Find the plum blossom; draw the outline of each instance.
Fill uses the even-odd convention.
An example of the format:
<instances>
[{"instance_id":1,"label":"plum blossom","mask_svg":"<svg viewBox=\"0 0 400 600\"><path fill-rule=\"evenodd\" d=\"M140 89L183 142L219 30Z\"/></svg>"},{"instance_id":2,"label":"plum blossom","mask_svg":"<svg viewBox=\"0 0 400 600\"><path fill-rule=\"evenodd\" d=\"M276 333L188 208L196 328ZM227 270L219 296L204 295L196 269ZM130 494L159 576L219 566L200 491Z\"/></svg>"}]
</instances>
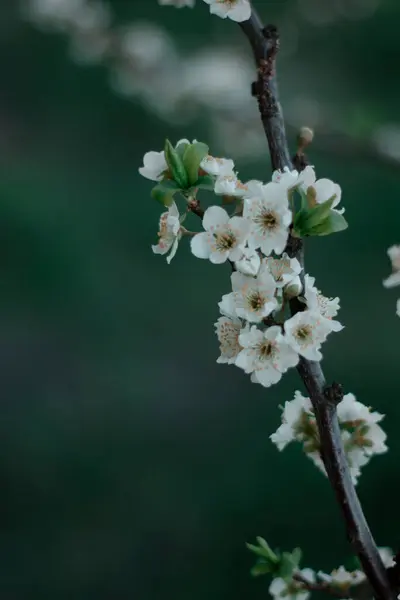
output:
<instances>
[{"instance_id":1,"label":"plum blossom","mask_svg":"<svg viewBox=\"0 0 400 600\"><path fill-rule=\"evenodd\" d=\"M167 263L169 264L176 253L181 235L181 228L178 208L174 202L169 208L168 211L163 213L160 218L159 225L159 230L158 234L159 238L158 244L152 246L153 253L163 255L170 251L170 252L167 258Z\"/></svg>"},{"instance_id":2,"label":"plum blossom","mask_svg":"<svg viewBox=\"0 0 400 600\"><path fill-rule=\"evenodd\" d=\"M248 186L240 181L235 174L235 173L219 175L214 186L214 193L218 195L241 197L244 197L248 192Z\"/></svg>"},{"instance_id":3,"label":"plum blossom","mask_svg":"<svg viewBox=\"0 0 400 600\"><path fill-rule=\"evenodd\" d=\"M386 435L378 424L384 416L372 411L367 407L356 400L354 395L350 393L344 396L342 401L338 404L337 412L342 440L353 483L356 484L362 467L366 465L374 454L381 454L387 451L386 440ZM319 436L315 417L310 399L303 396L296 390L294 400L285 403L282 415L282 423L275 433L270 436L271 441L276 445L279 450L283 450L290 442L297 441L303 444L303 450L322 473L326 474L325 468L321 458Z\"/></svg>"},{"instance_id":4,"label":"plum blossom","mask_svg":"<svg viewBox=\"0 0 400 600\"><path fill-rule=\"evenodd\" d=\"M253 276L257 276L260 268L261 262L260 256L256 250L252 250L247 247L242 250L243 253L240 259L235 262L235 269L240 272L246 275Z\"/></svg>"},{"instance_id":5,"label":"plum blossom","mask_svg":"<svg viewBox=\"0 0 400 600\"><path fill-rule=\"evenodd\" d=\"M297 170L290 170L287 166L281 171L277 170L273 172L272 177L272 182L278 183L287 189L293 188L298 184L299 180L299 174Z\"/></svg>"},{"instance_id":6,"label":"plum blossom","mask_svg":"<svg viewBox=\"0 0 400 600\"><path fill-rule=\"evenodd\" d=\"M248 230L248 223L244 218L236 216L230 218L227 212L222 208L218 206L211 206L205 211L203 219L203 225L205 232L197 234L191 239L191 248L192 252L197 258L208 259L215 264L220 264L229 259L233 261L241 259Z\"/></svg>"},{"instance_id":7,"label":"plum blossom","mask_svg":"<svg viewBox=\"0 0 400 600\"><path fill-rule=\"evenodd\" d=\"M286 581L282 578L276 578L272 580L268 591L275 600L306 600L310 597L310 592L304 588L303 584L293 579L290 582ZM308 568L304 568L298 573L305 579L311 583L315 583L315 575L314 571Z\"/></svg>"},{"instance_id":8,"label":"plum blossom","mask_svg":"<svg viewBox=\"0 0 400 600\"><path fill-rule=\"evenodd\" d=\"M340 589L342 591L346 591L350 587L358 584L362 582L365 578L364 572L357 570L350 572L346 570L343 566L338 567L340 568L334 570L329 574L319 571L317 575L319 579L335 587Z\"/></svg>"},{"instance_id":9,"label":"plum blossom","mask_svg":"<svg viewBox=\"0 0 400 600\"><path fill-rule=\"evenodd\" d=\"M304 396L297 390L292 401L286 401L282 413L282 423L275 433L270 436L271 441L277 446L279 450L283 450L289 443L296 440L305 442L307 438L303 433L300 425L304 414L308 421L312 415L312 405L310 399ZM310 430L308 427L308 433Z\"/></svg>"},{"instance_id":10,"label":"plum blossom","mask_svg":"<svg viewBox=\"0 0 400 600\"><path fill-rule=\"evenodd\" d=\"M210 13L218 16L222 18L229 18L237 22L242 22L248 20L251 15L251 6L249 0L205 0L203 1L210 5Z\"/></svg>"},{"instance_id":11,"label":"plum blossom","mask_svg":"<svg viewBox=\"0 0 400 600\"><path fill-rule=\"evenodd\" d=\"M291 258L285 253L279 258L267 257L262 262L262 267L268 269L275 281L277 288L282 288L292 283L296 280L302 269L302 268L299 262L296 258Z\"/></svg>"},{"instance_id":12,"label":"plum blossom","mask_svg":"<svg viewBox=\"0 0 400 600\"><path fill-rule=\"evenodd\" d=\"M165 157L164 151L158 152L154 151L150 151L145 154L143 159L144 165L139 168L139 173L144 177L151 180L156 181L160 181L163 177L164 172L168 169L168 166Z\"/></svg>"},{"instance_id":13,"label":"plum blossom","mask_svg":"<svg viewBox=\"0 0 400 600\"><path fill-rule=\"evenodd\" d=\"M337 314L340 307L340 300L338 297L334 298L328 298L322 295L320 291L314 286L315 282L315 278L306 274L304 279L305 286L304 295L307 307L310 311L317 313L321 316L322 321L326 324L331 331L338 332L342 330L343 326L340 322L333 319Z\"/></svg>"},{"instance_id":14,"label":"plum blossom","mask_svg":"<svg viewBox=\"0 0 400 600\"><path fill-rule=\"evenodd\" d=\"M211 175L218 176L234 176L234 161L230 159L214 157L210 155L206 155L203 159L200 164L200 168L207 173Z\"/></svg>"},{"instance_id":15,"label":"plum blossom","mask_svg":"<svg viewBox=\"0 0 400 600\"><path fill-rule=\"evenodd\" d=\"M252 197L245 196L243 214L244 218L248 219L250 224L250 231L248 239L249 248L260 249L266 256L274 252L281 255L287 243L288 235L288 228L292 220L292 214L289 209L286 188L276 183L270 182L265 185L258 185L257 195L252 195ZM256 191L253 186L252 192Z\"/></svg>"},{"instance_id":16,"label":"plum blossom","mask_svg":"<svg viewBox=\"0 0 400 600\"><path fill-rule=\"evenodd\" d=\"M275 283L272 277L268 272L260 273L257 278L247 276L238 272L233 272L231 278L233 292L224 297L222 301L221 312L226 310L227 303L234 301L237 316L246 320L252 323L259 323L273 311L277 308L278 304L275 295L276 288Z\"/></svg>"},{"instance_id":17,"label":"plum blossom","mask_svg":"<svg viewBox=\"0 0 400 600\"><path fill-rule=\"evenodd\" d=\"M220 343L220 350L221 354L217 361L219 363L233 364L242 348L239 342L239 335L242 329L242 322L236 317L221 316L215 324L217 337Z\"/></svg>"},{"instance_id":18,"label":"plum blossom","mask_svg":"<svg viewBox=\"0 0 400 600\"><path fill-rule=\"evenodd\" d=\"M308 166L299 174L298 183L306 194L310 187L316 204L320 204L328 200L334 196L335 198L331 208L343 215L345 208L338 209L336 208L340 202L342 193L339 185L328 179L324 178L317 180L315 172L313 167Z\"/></svg>"},{"instance_id":19,"label":"plum blossom","mask_svg":"<svg viewBox=\"0 0 400 600\"><path fill-rule=\"evenodd\" d=\"M392 274L386 279L383 282L384 287L389 288L395 287L400 285L400 245L393 245L386 251L391 261L392 267Z\"/></svg>"},{"instance_id":20,"label":"plum blossom","mask_svg":"<svg viewBox=\"0 0 400 600\"><path fill-rule=\"evenodd\" d=\"M267 388L278 382L286 371L298 363L299 357L287 343L278 326L272 326L264 331L259 330L256 326L252 326L249 330L241 332L239 336L239 343L242 348L236 359L236 365L241 368L247 373L253 373L252 382L258 382Z\"/></svg>"},{"instance_id":21,"label":"plum blossom","mask_svg":"<svg viewBox=\"0 0 400 600\"><path fill-rule=\"evenodd\" d=\"M320 349L321 345L325 341L328 334L331 330L329 326L323 321L318 313L308 310L299 312L285 322L284 327L287 341L296 352L308 359L314 361L319 361L323 358Z\"/></svg>"}]
</instances>

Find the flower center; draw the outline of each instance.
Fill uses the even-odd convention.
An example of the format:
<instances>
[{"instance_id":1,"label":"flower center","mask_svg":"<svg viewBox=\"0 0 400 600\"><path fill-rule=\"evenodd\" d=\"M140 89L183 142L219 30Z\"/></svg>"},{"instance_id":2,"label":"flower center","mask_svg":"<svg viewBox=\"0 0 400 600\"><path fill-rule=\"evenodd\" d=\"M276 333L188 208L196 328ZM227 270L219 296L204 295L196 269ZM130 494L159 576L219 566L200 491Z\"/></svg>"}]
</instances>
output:
<instances>
[{"instance_id":1,"label":"flower center","mask_svg":"<svg viewBox=\"0 0 400 600\"><path fill-rule=\"evenodd\" d=\"M312 331L310 326L308 325L303 325L296 330L295 337L300 341L298 342L303 343L307 341L311 336Z\"/></svg>"},{"instance_id":2,"label":"flower center","mask_svg":"<svg viewBox=\"0 0 400 600\"><path fill-rule=\"evenodd\" d=\"M262 213L257 216L255 220L257 224L261 226L263 230L275 230L278 225L278 218L274 212L265 209Z\"/></svg>"},{"instance_id":3,"label":"flower center","mask_svg":"<svg viewBox=\"0 0 400 600\"><path fill-rule=\"evenodd\" d=\"M254 311L258 311L262 309L265 303L265 299L262 297L258 291L251 291L248 295L248 301L250 308L254 310Z\"/></svg>"},{"instance_id":4,"label":"flower center","mask_svg":"<svg viewBox=\"0 0 400 600\"><path fill-rule=\"evenodd\" d=\"M274 347L272 343L268 341L265 341L260 345L258 349L260 358L264 359L268 359L269 358L273 355L274 351Z\"/></svg>"},{"instance_id":5,"label":"flower center","mask_svg":"<svg viewBox=\"0 0 400 600\"><path fill-rule=\"evenodd\" d=\"M223 251L229 250L233 248L236 242L236 237L233 232L231 230L221 233L215 233L214 235L216 242L216 246L218 250Z\"/></svg>"}]
</instances>

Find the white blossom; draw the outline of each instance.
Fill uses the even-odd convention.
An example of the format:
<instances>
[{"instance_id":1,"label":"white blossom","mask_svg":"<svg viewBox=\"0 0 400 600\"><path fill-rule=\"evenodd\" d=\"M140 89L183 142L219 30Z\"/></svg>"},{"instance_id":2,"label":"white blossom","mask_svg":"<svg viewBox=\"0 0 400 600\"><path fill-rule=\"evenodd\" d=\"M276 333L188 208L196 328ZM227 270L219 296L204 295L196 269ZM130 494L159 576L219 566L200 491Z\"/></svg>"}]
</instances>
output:
<instances>
[{"instance_id":1,"label":"white blossom","mask_svg":"<svg viewBox=\"0 0 400 600\"><path fill-rule=\"evenodd\" d=\"M333 197L335 197L331 208L343 215L345 208L338 209L336 208L340 202L342 193L339 185L328 179L324 178L317 180L313 166L308 166L299 174L298 183L305 193L310 187L313 188L314 199L317 204L323 203Z\"/></svg>"},{"instance_id":2,"label":"white blossom","mask_svg":"<svg viewBox=\"0 0 400 600\"><path fill-rule=\"evenodd\" d=\"M349 587L361 583L365 578L364 572L357 570L350 572L346 570L343 566L338 567L340 568L333 570L329 575L321 571L317 573L319 579L343 590L345 590Z\"/></svg>"},{"instance_id":3,"label":"white blossom","mask_svg":"<svg viewBox=\"0 0 400 600\"><path fill-rule=\"evenodd\" d=\"M235 269L240 272L246 275L253 276L257 276L260 268L261 262L260 256L256 250L252 250L247 247L245 247L242 252L243 252L241 258L235 262Z\"/></svg>"},{"instance_id":4,"label":"white blossom","mask_svg":"<svg viewBox=\"0 0 400 600\"><path fill-rule=\"evenodd\" d=\"M266 256L272 253L281 254L285 248L288 237L288 228L292 220L292 214L288 206L288 201L286 189L277 183L270 182L265 185L259 185L257 190L255 185L252 186L252 192L257 191L257 194L250 197L246 196L244 202L243 216L249 220L250 224L250 231L248 239L249 248L260 249Z\"/></svg>"},{"instance_id":5,"label":"white blossom","mask_svg":"<svg viewBox=\"0 0 400 600\"><path fill-rule=\"evenodd\" d=\"M312 415L312 405L310 399L304 396L297 390L292 401L286 401L282 413L282 423L275 433L270 436L271 441L277 446L279 450L283 450L289 443L296 440L300 441L304 441L302 434L299 430L299 424L303 415L305 414L309 416Z\"/></svg>"},{"instance_id":6,"label":"white blossom","mask_svg":"<svg viewBox=\"0 0 400 600\"><path fill-rule=\"evenodd\" d=\"M234 176L234 161L230 159L214 157L210 155L206 155L203 159L200 164L200 168L207 173L211 175L218 176Z\"/></svg>"},{"instance_id":7,"label":"white blossom","mask_svg":"<svg viewBox=\"0 0 400 600\"><path fill-rule=\"evenodd\" d=\"M400 317L400 299L398 299L396 303L396 315Z\"/></svg>"},{"instance_id":8,"label":"white blossom","mask_svg":"<svg viewBox=\"0 0 400 600\"><path fill-rule=\"evenodd\" d=\"M248 192L248 186L240 181L234 173L232 174L219 175L215 182L214 189L214 193L218 195L222 195L240 197L244 197Z\"/></svg>"},{"instance_id":9,"label":"white blossom","mask_svg":"<svg viewBox=\"0 0 400 600\"><path fill-rule=\"evenodd\" d=\"M205 212L203 218L203 225L205 232L197 234L191 239L191 248L192 252L196 257L204 259L209 259L212 263L217 264L223 263L228 259L235 261L241 258L248 230L248 223L244 218L236 216L230 218L227 212L222 208L218 206L211 206Z\"/></svg>"},{"instance_id":10,"label":"white blossom","mask_svg":"<svg viewBox=\"0 0 400 600\"><path fill-rule=\"evenodd\" d=\"M319 361L323 358L320 350L321 344L325 341L327 336L330 331L329 327L321 319L319 314L308 310L296 313L292 318L285 321L284 327L287 340L294 350L306 358L313 361Z\"/></svg>"},{"instance_id":11,"label":"white blossom","mask_svg":"<svg viewBox=\"0 0 400 600\"><path fill-rule=\"evenodd\" d=\"M340 300L338 297L334 298L328 298L322 295L320 291L314 286L315 282L315 278L305 274L305 284L304 295L307 307L310 311L317 313L321 316L322 320L328 327L331 331L338 332L342 330L343 326L340 322L333 319L337 314L340 307Z\"/></svg>"},{"instance_id":12,"label":"white blossom","mask_svg":"<svg viewBox=\"0 0 400 600\"><path fill-rule=\"evenodd\" d=\"M165 158L164 151L158 152L154 151L150 151L145 154L143 160L144 166L139 168L139 173L146 178L155 181L159 181L163 178L163 174L168 168Z\"/></svg>"},{"instance_id":13,"label":"white blossom","mask_svg":"<svg viewBox=\"0 0 400 600\"><path fill-rule=\"evenodd\" d=\"M275 600L307 600L311 593L303 588L305 587L299 582L293 579L289 582L288 582L281 578L276 578L272 580L268 591ZM315 583L315 575L314 571L308 568L300 570L299 574L305 579L311 583Z\"/></svg>"},{"instance_id":14,"label":"white blossom","mask_svg":"<svg viewBox=\"0 0 400 600\"><path fill-rule=\"evenodd\" d=\"M392 274L386 279L383 282L384 287L391 288L400 285L400 245L393 245L386 251L391 261L392 265Z\"/></svg>"},{"instance_id":15,"label":"white blossom","mask_svg":"<svg viewBox=\"0 0 400 600\"><path fill-rule=\"evenodd\" d=\"M193 8L195 5L195 0L158 0L158 3L163 6L168 5L175 6L176 8L189 7Z\"/></svg>"},{"instance_id":16,"label":"white blossom","mask_svg":"<svg viewBox=\"0 0 400 600\"><path fill-rule=\"evenodd\" d=\"M392 567L396 565L394 558L394 554L392 549L389 547L379 547L378 550L385 567L388 568Z\"/></svg>"},{"instance_id":17,"label":"white blossom","mask_svg":"<svg viewBox=\"0 0 400 600\"><path fill-rule=\"evenodd\" d=\"M163 255L170 251L170 252L167 258L167 263L169 264L176 253L180 237L181 237L180 228L179 212L175 203L173 203L166 212L161 215L159 223L159 233L158 231L159 240L158 244L152 246L153 253Z\"/></svg>"},{"instance_id":18,"label":"white blossom","mask_svg":"<svg viewBox=\"0 0 400 600\"><path fill-rule=\"evenodd\" d=\"M268 269L275 281L277 288L282 288L294 282L300 273L302 268L299 262L296 258L291 258L285 253L279 258L267 257L262 262L262 267Z\"/></svg>"},{"instance_id":19,"label":"white blossom","mask_svg":"<svg viewBox=\"0 0 400 600\"><path fill-rule=\"evenodd\" d=\"M239 342L239 335L242 328L242 324L240 320L234 317L221 316L215 324L217 336L220 343L220 350L221 354L217 361L219 363L233 364L242 348Z\"/></svg>"},{"instance_id":20,"label":"white blossom","mask_svg":"<svg viewBox=\"0 0 400 600\"><path fill-rule=\"evenodd\" d=\"M299 181L299 174L297 170L291 170L287 167L282 171L277 170L273 172L272 177L272 182L278 183L288 189L295 187Z\"/></svg>"},{"instance_id":21,"label":"white blossom","mask_svg":"<svg viewBox=\"0 0 400 600\"><path fill-rule=\"evenodd\" d=\"M344 396L342 401L338 404L337 409L338 418L341 425L349 427L353 430L347 444L351 451L353 448L362 450L363 454L368 457L378 454L385 453L388 449L385 443L387 436L383 430L378 424L385 416L377 412L372 412L369 407L357 401L353 394L349 393Z\"/></svg>"},{"instance_id":22,"label":"white blossom","mask_svg":"<svg viewBox=\"0 0 400 600\"><path fill-rule=\"evenodd\" d=\"M253 381L257 382L266 387L268 387L278 382L286 371L298 363L299 357L287 343L278 326L272 326L263 331L259 330L256 326L252 326L250 330L241 332L239 336L239 342L242 348L236 359L236 365L241 368L247 373L253 373Z\"/></svg>"},{"instance_id":23,"label":"white blossom","mask_svg":"<svg viewBox=\"0 0 400 600\"><path fill-rule=\"evenodd\" d=\"M233 288L232 296L237 315L241 318L253 323L259 323L273 311L277 308L278 303L275 297L275 283L272 277L268 272L260 273L257 278L247 276L239 272L235 272L231 274L232 290ZM232 300L227 300L224 302L231 302Z\"/></svg>"},{"instance_id":24,"label":"white blossom","mask_svg":"<svg viewBox=\"0 0 400 600\"><path fill-rule=\"evenodd\" d=\"M222 18L229 18L237 22L242 22L248 20L251 15L251 6L249 0L205 0L203 1L210 5L210 13L218 16Z\"/></svg>"}]
</instances>

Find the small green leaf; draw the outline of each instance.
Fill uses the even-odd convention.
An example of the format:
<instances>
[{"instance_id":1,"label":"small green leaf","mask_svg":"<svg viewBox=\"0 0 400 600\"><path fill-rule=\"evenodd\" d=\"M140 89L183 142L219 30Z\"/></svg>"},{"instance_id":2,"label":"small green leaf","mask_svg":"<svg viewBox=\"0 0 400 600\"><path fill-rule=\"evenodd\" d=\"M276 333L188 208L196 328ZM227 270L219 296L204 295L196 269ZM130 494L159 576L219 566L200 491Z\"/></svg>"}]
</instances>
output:
<instances>
[{"instance_id":1,"label":"small green leaf","mask_svg":"<svg viewBox=\"0 0 400 600\"><path fill-rule=\"evenodd\" d=\"M291 580L294 569L295 571L298 567L300 558L301 558L301 550L300 555L298 554L299 550L297 547L293 553L284 552L282 555L279 567L279 577L285 580Z\"/></svg>"},{"instance_id":2,"label":"small green leaf","mask_svg":"<svg viewBox=\"0 0 400 600\"><path fill-rule=\"evenodd\" d=\"M334 210L331 210L327 218L316 228L314 228L312 235L324 236L339 232L344 230L348 228L348 224L346 220L343 215Z\"/></svg>"},{"instance_id":3,"label":"small green leaf","mask_svg":"<svg viewBox=\"0 0 400 600\"><path fill-rule=\"evenodd\" d=\"M323 203L315 205L315 207L309 209L307 218L306 222L308 228L312 228L317 225L324 221L329 214L333 203L335 199L335 195L333 197Z\"/></svg>"},{"instance_id":4,"label":"small green leaf","mask_svg":"<svg viewBox=\"0 0 400 600\"><path fill-rule=\"evenodd\" d=\"M173 196L178 192L182 190L175 181L166 179L159 183L152 189L151 194L152 197L163 205L167 207L171 206L173 202Z\"/></svg>"},{"instance_id":5,"label":"small green leaf","mask_svg":"<svg viewBox=\"0 0 400 600\"><path fill-rule=\"evenodd\" d=\"M180 157L182 160L185 150L191 145L187 142L183 142L181 143L175 147L175 149L177 153Z\"/></svg>"},{"instance_id":6,"label":"small green leaf","mask_svg":"<svg viewBox=\"0 0 400 600\"><path fill-rule=\"evenodd\" d=\"M194 188L204 189L209 190L213 190L215 185L215 181L213 177L209 175L205 175L203 176L199 176L197 180L192 186Z\"/></svg>"},{"instance_id":7,"label":"small green leaf","mask_svg":"<svg viewBox=\"0 0 400 600\"><path fill-rule=\"evenodd\" d=\"M250 572L252 576L256 577L259 576L267 574L271 572L271 569L267 562L260 561L255 565L252 568Z\"/></svg>"},{"instance_id":8,"label":"small green leaf","mask_svg":"<svg viewBox=\"0 0 400 600\"><path fill-rule=\"evenodd\" d=\"M188 146L187 146L183 155L183 162L188 178L190 185L194 185L199 177L198 173L200 164L204 157L208 155L209 147L205 144L200 142L196 142Z\"/></svg>"},{"instance_id":9,"label":"small green leaf","mask_svg":"<svg viewBox=\"0 0 400 600\"><path fill-rule=\"evenodd\" d=\"M279 558L273 550L269 546L265 539L261 538L262 537L257 537L258 546L247 543L246 545L248 549L255 553L257 555L261 557L274 564L276 564L279 562Z\"/></svg>"},{"instance_id":10,"label":"small green leaf","mask_svg":"<svg viewBox=\"0 0 400 600\"><path fill-rule=\"evenodd\" d=\"M165 142L164 152L166 161L173 179L174 179L180 188L186 189L188 186L188 179L186 171L184 166L183 161L176 150L172 145L168 139Z\"/></svg>"}]
</instances>

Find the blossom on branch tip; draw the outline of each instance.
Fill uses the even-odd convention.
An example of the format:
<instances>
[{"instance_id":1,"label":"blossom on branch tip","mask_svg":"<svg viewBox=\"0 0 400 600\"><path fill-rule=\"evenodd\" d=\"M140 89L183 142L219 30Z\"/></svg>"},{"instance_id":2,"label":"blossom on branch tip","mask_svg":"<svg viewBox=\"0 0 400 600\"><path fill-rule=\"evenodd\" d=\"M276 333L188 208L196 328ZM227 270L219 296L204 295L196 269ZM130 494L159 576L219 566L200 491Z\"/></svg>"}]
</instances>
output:
<instances>
[{"instance_id":1,"label":"blossom on branch tip","mask_svg":"<svg viewBox=\"0 0 400 600\"><path fill-rule=\"evenodd\" d=\"M320 580L325 582L335 587L340 589L342 591L346 591L349 587L360 584L365 578L364 572L357 570L350 572L346 570L343 566L338 567L340 568L334 570L329 574L320 571L316 574Z\"/></svg>"},{"instance_id":2,"label":"blossom on branch tip","mask_svg":"<svg viewBox=\"0 0 400 600\"><path fill-rule=\"evenodd\" d=\"M215 324L217 337L220 343L220 350L221 354L217 361L219 363L233 364L242 348L239 342L239 335L242 328L242 324L240 320L234 317L221 316Z\"/></svg>"},{"instance_id":3,"label":"blossom on branch tip","mask_svg":"<svg viewBox=\"0 0 400 600\"><path fill-rule=\"evenodd\" d=\"M288 582L282 578L274 578L269 587L269 592L275 600L306 600L310 597L310 592L304 588L304 585L294 579ZM304 579L311 583L315 583L315 575L314 571L308 568L306 568L299 571L299 575Z\"/></svg>"},{"instance_id":4,"label":"blossom on branch tip","mask_svg":"<svg viewBox=\"0 0 400 600\"><path fill-rule=\"evenodd\" d=\"M285 321L284 328L288 342L295 351L309 360L315 361L319 361L323 358L320 349L322 343L326 340L327 336L331 330L329 326L323 321L318 313L308 310L299 312L289 319Z\"/></svg>"},{"instance_id":5,"label":"blossom on branch tip","mask_svg":"<svg viewBox=\"0 0 400 600\"><path fill-rule=\"evenodd\" d=\"M228 259L235 261L241 258L248 230L248 224L246 220L241 217L235 216L230 218L227 212L222 208L218 206L211 206L205 211L203 219L203 225L205 232L197 234L191 239L191 248L192 252L196 257L204 259L209 259L212 263L217 264L223 263Z\"/></svg>"},{"instance_id":6,"label":"blossom on branch tip","mask_svg":"<svg viewBox=\"0 0 400 600\"><path fill-rule=\"evenodd\" d=\"M181 235L181 228L178 209L174 202L169 208L168 211L163 213L160 218L158 235L159 237L159 241L157 245L152 245L152 249L154 253L163 255L170 251L170 253L167 259L167 263L169 264L176 253Z\"/></svg>"},{"instance_id":7,"label":"blossom on branch tip","mask_svg":"<svg viewBox=\"0 0 400 600\"><path fill-rule=\"evenodd\" d=\"M272 326L263 331L259 330L256 326L252 326L250 330L245 330L240 333L239 338L239 342L242 349L236 359L236 365L241 368L247 373L253 373L252 381L257 382L266 387L269 387L279 381L284 373L290 368L297 365L299 358L297 354L287 343L281 332L281 328L277 326Z\"/></svg>"},{"instance_id":8,"label":"blossom on branch tip","mask_svg":"<svg viewBox=\"0 0 400 600\"><path fill-rule=\"evenodd\" d=\"M206 155L200 164L200 168L207 173L211 175L218 176L234 176L234 161L230 159L214 157L210 155Z\"/></svg>"},{"instance_id":9,"label":"blossom on branch tip","mask_svg":"<svg viewBox=\"0 0 400 600\"><path fill-rule=\"evenodd\" d=\"M251 6L249 0L205 0L203 1L210 5L210 13L218 16L222 18L229 18L236 22L242 22L250 19L251 13Z\"/></svg>"},{"instance_id":10,"label":"blossom on branch tip","mask_svg":"<svg viewBox=\"0 0 400 600\"><path fill-rule=\"evenodd\" d=\"M276 309L278 305L275 295L276 288L275 283L271 275L266 271L257 275L257 278L247 276L238 272L234 272L231 276L233 300L237 315L249 322L254 323L259 323Z\"/></svg>"},{"instance_id":11,"label":"blossom on branch tip","mask_svg":"<svg viewBox=\"0 0 400 600\"><path fill-rule=\"evenodd\" d=\"M158 152L154 151L150 151L145 154L143 160L144 166L139 168L139 173L144 177L153 181L160 181L163 177L164 172L168 169L168 166L165 157L164 151Z\"/></svg>"},{"instance_id":12,"label":"blossom on branch tip","mask_svg":"<svg viewBox=\"0 0 400 600\"><path fill-rule=\"evenodd\" d=\"M258 185L257 195L253 195L252 197L246 196L244 200L243 216L250 222L250 231L248 239L249 248L260 249L266 256L272 253L282 254L288 239L289 226L292 220L292 214L289 209L286 188L270 181L267 185Z\"/></svg>"}]
</instances>

